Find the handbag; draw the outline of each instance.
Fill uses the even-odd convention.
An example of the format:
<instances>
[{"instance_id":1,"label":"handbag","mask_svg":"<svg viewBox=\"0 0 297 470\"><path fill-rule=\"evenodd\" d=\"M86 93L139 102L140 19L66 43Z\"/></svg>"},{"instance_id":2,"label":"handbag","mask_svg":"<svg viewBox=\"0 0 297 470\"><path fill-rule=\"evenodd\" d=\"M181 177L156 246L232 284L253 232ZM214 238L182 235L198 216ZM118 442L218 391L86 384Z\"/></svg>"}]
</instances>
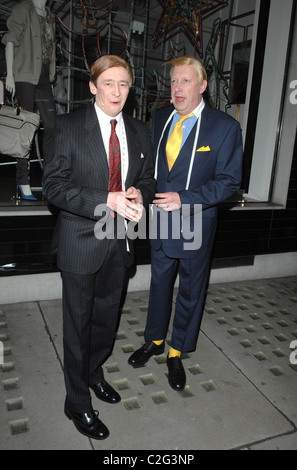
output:
<instances>
[{"instance_id":1,"label":"handbag","mask_svg":"<svg viewBox=\"0 0 297 470\"><path fill-rule=\"evenodd\" d=\"M40 120L39 114L23 110L20 106L15 107L4 105L0 105L0 153L16 158L29 158L31 148L35 132L39 128Z\"/></svg>"}]
</instances>

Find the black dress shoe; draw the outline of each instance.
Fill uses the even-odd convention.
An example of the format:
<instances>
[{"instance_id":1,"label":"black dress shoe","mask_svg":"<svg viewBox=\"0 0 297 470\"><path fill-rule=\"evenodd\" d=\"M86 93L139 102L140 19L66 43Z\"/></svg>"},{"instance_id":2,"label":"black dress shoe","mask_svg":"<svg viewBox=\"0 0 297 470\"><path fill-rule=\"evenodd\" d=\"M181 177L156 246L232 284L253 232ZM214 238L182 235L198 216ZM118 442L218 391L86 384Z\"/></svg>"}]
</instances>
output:
<instances>
[{"instance_id":1,"label":"black dress shoe","mask_svg":"<svg viewBox=\"0 0 297 470\"><path fill-rule=\"evenodd\" d=\"M163 341L163 343L159 346L152 342L148 342L146 343L140 348L131 355L128 361L129 364L135 368L141 367L145 365L151 357L155 355L159 355L164 353L165 345L165 341Z\"/></svg>"},{"instance_id":2,"label":"black dress shoe","mask_svg":"<svg viewBox=\"0 0 297 470\"><path fill-rule=\"evenodd\" d=\"M65 415L71 420L72 420L75 426L79 432L88 437L94 439L101 440L106 439L109 435L109 431L107 427L99 420L98 415L98 411L94 411L82 413L72 412L65 408Z\"/></svg>"},{"instance_id":3,"label":"black dress shoe","mask_svg":"<svg viewBox=\"0 0 297 470\"><path fill-rule=\"evenodd\" d=\"M108 403L115 404L120 402L121 398L119 394L105 381L92 385L90 385L90 387L94 392L97 398L104 401Z\"/></svg>"},{"instance_id":4,"label":"black dress shoe","mask_svg":"<svg viewBox=\"0 0 297 470\"><path fill-rule=\"evenodd\" d=\"M173 389L177 391L181 391L184 390L186 383L186 375L180 357L173 357L171 358L167 357L168 375L168 380L170 385Z\"/></svg>"}]
</instances>

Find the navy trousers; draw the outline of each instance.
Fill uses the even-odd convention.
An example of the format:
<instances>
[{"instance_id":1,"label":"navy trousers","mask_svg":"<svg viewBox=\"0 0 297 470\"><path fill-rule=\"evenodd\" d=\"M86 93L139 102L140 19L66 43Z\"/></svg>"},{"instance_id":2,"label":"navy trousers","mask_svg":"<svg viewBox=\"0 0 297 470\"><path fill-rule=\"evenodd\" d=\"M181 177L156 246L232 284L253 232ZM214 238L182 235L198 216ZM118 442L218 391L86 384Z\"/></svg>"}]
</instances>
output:
<instances>
[{"instance_id":1,"label":"navy trousers","mask_svg":"<svg viewBox=\"0 0 297 470\"><path fill-rule=\"evenodd\" d=\"M162 249L158 250L151 249L151 283L147 322L145 332L145 340L150 341L166 339L168 331L172 310L172 301L174 285L177 274L179 275L179 285L172 327L172 331L171 346L177 350L186 352L195 351L204 308L205 296L209 275L209 270L211 258L211 249L205 256L200 256L199 252L193 252L192 258L184 258L176 259L167 257Z\"/></svg>"}]
</instances>

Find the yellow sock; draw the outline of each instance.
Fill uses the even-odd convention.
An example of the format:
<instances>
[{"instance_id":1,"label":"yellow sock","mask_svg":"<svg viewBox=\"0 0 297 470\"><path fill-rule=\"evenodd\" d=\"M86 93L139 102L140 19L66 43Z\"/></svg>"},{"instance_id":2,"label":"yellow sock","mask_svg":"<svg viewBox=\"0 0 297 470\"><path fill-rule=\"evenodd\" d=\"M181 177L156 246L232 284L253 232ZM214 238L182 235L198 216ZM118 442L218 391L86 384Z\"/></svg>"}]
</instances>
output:
<instances>
[{"instance_id":1,"label":"yellow sock","mask_svg":"<svg viewBox=\"0 0 297 470\"><path fill-rule=\"evenodd\" d=\"M164 340L159 340L158 341L154 341L152 342L158 346L162 344Z\"/></svg>"},{"instance_id":2,"label":"yellow sock","mask_svg":"<svg viewBox=\"0 0 297 470\"><path fill-rule=\"evenodd\" d=\"M176 357L181 357L181 352L171 347L169 351L168 356L169 358Z\"/></svg>"}]
</instances>

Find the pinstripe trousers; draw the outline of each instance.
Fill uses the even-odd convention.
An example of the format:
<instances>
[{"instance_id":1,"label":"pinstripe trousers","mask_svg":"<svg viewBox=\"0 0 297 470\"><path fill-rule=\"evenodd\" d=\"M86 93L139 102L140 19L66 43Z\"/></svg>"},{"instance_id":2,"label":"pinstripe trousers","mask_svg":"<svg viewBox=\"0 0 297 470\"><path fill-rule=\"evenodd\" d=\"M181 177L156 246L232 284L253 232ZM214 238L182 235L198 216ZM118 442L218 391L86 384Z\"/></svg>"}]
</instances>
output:
<instances>
[{"instance_id":1,"label":"pinstripe trousers","mask_svg":"<svg viewBox=\"0 0 297 470\"><path fill-rule=\"evenodd\" d=\"M119 311L126 271L122 255L117 241L111 241L111 247L99 271L93 274L75 274L62 271L63 293L63 335L64 357L64 374L66 390L66 398L65 405L70 412L88 412L92 410L92 406L89 385L97 383L105 379L102 366L112 351L118 321Z\"/></svg>"}]
</instances>

